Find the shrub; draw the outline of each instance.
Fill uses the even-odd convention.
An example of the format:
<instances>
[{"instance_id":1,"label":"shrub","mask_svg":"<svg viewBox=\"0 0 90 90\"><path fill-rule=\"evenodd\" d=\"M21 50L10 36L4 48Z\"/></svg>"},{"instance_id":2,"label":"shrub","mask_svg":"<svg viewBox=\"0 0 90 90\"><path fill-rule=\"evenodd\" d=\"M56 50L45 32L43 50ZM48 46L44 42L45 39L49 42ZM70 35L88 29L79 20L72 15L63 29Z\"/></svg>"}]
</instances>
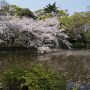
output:
<instances>
[{"instance_id":1,"label":"shrub","mask_svg":"<svg viewBox=\"0 0 90 90\"><path fill-rule=\"evenodd\" d=\"M65 80L60 77L49 69L41 65L37 65L32 68L30 69L23 69L25 68L21 69L17 68L17 69L7 71L4 75L3 84L3 88L6 90L10 90L10 85L12 86L11 88L18 88L18 90L19 90L23 87L26 87L30 89L31 90L66 90L65 87Z\"/></svg>"}]
</instances>

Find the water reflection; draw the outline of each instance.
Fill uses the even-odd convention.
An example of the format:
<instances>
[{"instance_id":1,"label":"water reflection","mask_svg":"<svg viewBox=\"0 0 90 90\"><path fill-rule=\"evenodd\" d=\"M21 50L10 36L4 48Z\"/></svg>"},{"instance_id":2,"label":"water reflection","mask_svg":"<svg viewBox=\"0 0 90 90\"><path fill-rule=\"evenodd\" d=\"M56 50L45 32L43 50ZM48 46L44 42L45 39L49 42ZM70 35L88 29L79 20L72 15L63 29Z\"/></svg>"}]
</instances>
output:
<instances>
[{"instance_id":1,"label":"water reflection","mask_svg":"<svg viewBox=\"0 0 90 90\"><path fill-rule=\"evenodd\" d=\"M0 54L0 77L2 76L3 72L4 72L8 69L15 67L28 67L28 68L32 67L32 66L37 64L41 64L45 65L49 67L53 70L59 74L64 75L67 80L82 81L90 81L90 52L88 51L83 50L81 51L66 51L55 53L47 54L43 55L31 54L27 53L29 54L12 53L6 54Z\"/></svg>"}]
</instances>

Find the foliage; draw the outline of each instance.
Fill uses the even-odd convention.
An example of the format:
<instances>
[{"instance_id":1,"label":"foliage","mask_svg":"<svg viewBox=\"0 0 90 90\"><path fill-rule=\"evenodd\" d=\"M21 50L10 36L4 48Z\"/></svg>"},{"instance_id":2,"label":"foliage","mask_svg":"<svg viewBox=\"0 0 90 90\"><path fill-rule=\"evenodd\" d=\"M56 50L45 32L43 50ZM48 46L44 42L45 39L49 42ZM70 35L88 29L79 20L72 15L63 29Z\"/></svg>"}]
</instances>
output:
<instances>
[{"instance_id":1,"label":"foliage","mask_svg":"<svg viewBox=\"0 0 90 90\"><path fill-rule=\"evenodd\" d=\"M3 1L0 1L1 5L1 9L0 10L2 14L7 15L8 14L12 16L18 16L23 17L23 16L27 17L31 17L35 19L36 19L35 15L32 13L34 12L32 12L27 8L22 8L18 6L14 5L9 5L5 0L1 0Z\"/></svg>"},{"instance_id":2,"label":"foliage","mask_svg":"<svg viewBox=\"0 0 90 90\"><path fill-rule=\"evenodd\" d=\"M37 16L46 14L44 13L44 9L40 9L38 10L37 10L34 12Z\"/></svg>"},{"instance_id":3,"label":"foliage","mask_svg":"<svg viewBox=\"0 0 90 90\"><path fill-rule=\"evenodd\" d=\"M5 89L5 90L9 90L10 87L9 87L11 83L13 87L12 79L14 83L14 89L15 87L16 89L15 84L19 84L17 86L18 90L22 90L19 88L21 88L25 85L26 86L31 90L66 90L65 87L65 80L61 77L57 76L57 74L56 74L46 67L45 67L42 65L37 65L32 68L30 69L23 69L25 68L21 69L17 68L13 70L8 70L10 71L5 72L3 81L3 85ZM21 80L21 84L20 82Z\"/></svg>"},{"instance_id":4,"label":"foliage","mask_svg":"<svg viewBox=\"0 0 90 90\"><path fill-rule=\"evenodd\" d=\"M49 4L45 7L44 8L45 13L53 13L51 14L57 13L57 8L59 7L56 7L56 3L52 4L53 5Z\"/></svg>"},{"instance_id":5,"label":"foliage","mask_svg":"<svg viewBox=\"0 0 90 90\"><path fill-rule=\"evenodd\" d=\"M34 12L37 16L39 20L40 19L42 19L58 16L56 17L68 16L68 10L67 9L65 10L58 9L58 6L57 8L56 3L52 4L53 5L49 4L45 7L43 8L45 9L40 9Z\"/></svg>"},{"instance_id":6,"label":"foliage","mask_svg":"<svg viewBox=\"0 0 90 90\"><path fill-rule=\"evenodd\" d=\"M21 8L16 5L10 5L9 12L11 16L15 16L13 15L18 16L19 16L20 11L21 13L22 8Z\"/></svg>"},{"instance_id":7,"label":"foliage","mask_svg":"<svg viewBox=\"0 0 90 90\"><path fill-rule=\"evenodd\" d=\"M8 2L4 0L0 0L0 7L1 9L9 6L9 3Z\"/></svg>"},{"instance_id":8,"label":"foliage","mask_svg":"<svg viewBox=\"0 0 90 90\"><path fill-rule=\"evenodd\" d=\"M57 12L57 16L60 18L64 17L69 15L68 12L67 8L66 10L58 10Z\"/></svg>"},{"instance_id":9,"label":"foliage","mask_svg":"<svg viewBox=\"0 0 90 90\"><path fill-rule=\"evenodd\" d=\"M90 28L90 17L89 19L90 15L90 12L81 12L79 13L75 13L74 15L70 16L65 16L61 18L60 17L60 22L62 23L60 23L62 27L60 28L64 28L70 37L70 42L76 44L76 43L80 44L84 44L87 45L86 34L87 32Z\"/></svg>"},{"instance_id":10,"label":"foliage","mask_svg":"<svg viewBox=\"0 0 90 90\"><path fill-rule=\"evenodd\" d=\"M0 14L5 15L6 15L9 10L9 3L4 0L1 0L0 3Z\"/></svg>"},{"instance_id":11,"label":"foliage","mask_svg":"<svg viewBox=\"0 0 90 90\"><path fill-rule=\"evenodd\" d=\"M35 18L34 14L27 8L22 8L19 13L17 10L17 12L18 16L22 16Z\"/></svg>"},{"instance_id":12,"label":"foliage","mask_svg":"<svg viewBox=\"0 0 90 90\"><path fill-rule=\"evenodd\" d=\"M14 30L15 34L18 30L18 34L16 36L13 32L13 36L14 34L15 36L16 37L12 36L12 37L7 36L8 38L7 40L5 34L4 41L8 42L9 39L14 42L15 40L16 39L20 41L20 43L19 44L25 47L30 47L30 44L31 46L33 45L36 48L41 47L43 43L44 48L45 47L47 47L47 43L50 47L54 48L52 47L56 48L58 45L60 48L62 44L62 47L64 42L67 47L71 45L69 44L72 43L72 46L75 47L87 47L87 44L89 44L89 38L90 22L90 14L89 10L85 12L74 13L74 15L70 16L68 14L68 10L59 10L55 3L51 5L52 4L49 4L43 9L38 10L34 13L38 16L36 17L28 8L21 8L15 5L9 5L6 1L2 0L1 6L2 8L0 9L2 13L7 13L7 12L12 16L26 17L30 17L34 19L36 19L38 17L38 21L32 20L29 23L31 24L28 24L27 20L25 21L27 22L26 24L23 20L23 18L17 27L19 26L22 31L26 33L23 34L21 31L19 32L18 28L15 33L15 30ZM39 38L39 40L35 40L33 44L32 45L31 44L34 41L27 39L23 38L22 40L21 38L22 36L28 37L26 36L27 32L30 30L31 30L31 33L32 33L33 30L35 30L34 34L32 35L37 38L35 38L33 39ZM60 27L59 25L58 27L59 23L58 21L58 26L56 21L56 25L51 25L46 21L50 18L54 18L56 16L58 17L60 22ZM68 34L69 38L61 39L64 34L65 36L66 37L67 37L64 32L66 32ZM56 32L61 33L63 33L63 35L62 34L57 35ZM20 35L21 32L21 35L19 39L17 39L18 35ZM42 41L42 37L41 39L40 34L43 37L44 41ZM63 32L61 32L57 31L60 29L58 28L63 29L63 30L59 30ZM23 25L25 25L25 28L23 28L22 29ZM39 35L35 35L37 34L35 32L38 32ZM43 31L44 34L39 33ZM50 34L51 33L51 30L54 35ZM28 36L29 37L30 35L30 39L31 39L31 34ZM50 37L52 37L53 40L49 40L51 39ZM10 33L14 31L8 31ZM20 23L22 23L23 22L24 24L22 25ZM14 26L15 25L11 25L10 27ZM47 25L44 24L47 22ZM44 30L46 31L44 33L43 29ZM12 22L9 23L13 23L13 19ZM15 23L17 23L15 19ZM28 31L25 29L29 29ZM64 29L66 31L63 31ZM2 37L1 40L3 40ZM69 41L69 42L66 41L70 40ZM30 42L30 43L27 42L31 41ZM53 43L53 45L50 44ZM24 29L24 30L26 31L23 31L23 30ZM47 38L46 40L44 39ZM24 41L23 43L21 42ZM32 28L33 25L33 29ZM49 31L50 33L48 33ZM3 36L2 34L1 36ZM51 36L49 37L47 36ZM38 46L37 44L38 42ZM88 7L89 9L89 6ZM29 25L29 28L28 27ZM46 33L46 36L45 34Z\"/></svg>"}]
</instances>

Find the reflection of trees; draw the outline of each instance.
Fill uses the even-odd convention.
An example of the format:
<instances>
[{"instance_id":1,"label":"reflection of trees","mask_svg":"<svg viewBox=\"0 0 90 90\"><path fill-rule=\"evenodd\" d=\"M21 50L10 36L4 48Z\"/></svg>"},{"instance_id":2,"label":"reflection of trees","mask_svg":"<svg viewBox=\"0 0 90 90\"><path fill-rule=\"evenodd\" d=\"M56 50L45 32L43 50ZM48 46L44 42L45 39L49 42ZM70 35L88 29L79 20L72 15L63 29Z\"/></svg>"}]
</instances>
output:
<instances>
[{"instance_id":1,"label":"reflection of trees","mask_svg":"<svg viewBox=\"0 0 90 90\"><path fill-rule=\"evenodd\" d=\"M78 80L82 81L86 80L84 81L89 81L90 78L89 75L90 74L89 71L88 67L89 69L89 64L88 64L90 61L89 62L90 57L86 56L88 57L84 56L76 56L78 55L74 56L74 55L67 56L63 55L65 56L62 55L60 56L53 56L52 55L51 60L44 61L46 60L37 62L39 63L43 63L48 66L52 68L54 69L52 70L56 70L55 71L63 76L68 80L73 79L71 80L80 81Z\"/></svg>"},{"instance_id":2,"label":"reflection of trees","mask_svg":"<svg viewBox=\"0 0 90 90\"><path fill-rule=\"evenodd\" d=\"M65 75L66 79L70 79L68 80L72 79L77 81L78 80L82 81L83 79L83 81L86 80L87 81L89 79L88 74L88 70L84 65L86 59L87 61L86 57L80 56L69 56L68 58L67 56L65 62L62 63L65 64L63 68L64 68L63 74Z\"/></svg>"},{"instance_id":3,"label":"reflection of trees","mask_svg":"<svg viewBox=\"0 0 90 90\"><path fill-rule=\"evenodd\" d=\"M90 71L89 73L90 67L90 56L88 55L89 56L77 55L72 55L66 56L65 54L61 55L43 55L43 59L42 60L42 55L37 57L37 55L23 54L25 55L21 54L22 55L18 54L10 54L8 55L4 55L4 57L2 57L2 59L4 63L4 65L3 63L0 67L1 68L2 68L2 72L13 67L25 67L29 68L33 66L34 65L38 64L42 64L49 67L60 75L60 74L66 78L68 80L72 79L77 81L81 80L79 81L90 81ZM3 67L1 66L3 65ZM0 71L1 73L1 70Z\"/></svg>"}]
</instances>

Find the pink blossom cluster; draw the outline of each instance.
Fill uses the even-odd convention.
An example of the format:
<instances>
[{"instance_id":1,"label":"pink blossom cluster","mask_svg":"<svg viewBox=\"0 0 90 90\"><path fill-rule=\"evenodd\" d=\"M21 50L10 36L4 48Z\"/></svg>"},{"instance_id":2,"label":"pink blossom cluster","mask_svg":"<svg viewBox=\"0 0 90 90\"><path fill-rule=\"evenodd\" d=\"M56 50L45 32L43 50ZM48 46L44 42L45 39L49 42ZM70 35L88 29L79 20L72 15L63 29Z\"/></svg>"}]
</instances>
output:
<instances>
[{"instance_id":1,"label":"pink blossom cluster","mask_svg":"<svg viewBox=\"0 0 90 90\"><path fill-rule=\"evenodd\" d=\"M68 36L63 32L65 31L60 29L60 24L57 17L49 18L48 18L44 20L34 20L30 18L11 18L13 17L9 18L1 17L0 22L0 44L1 42L1 41L6 43L8 45L13 45L20 46L20 45L27 48L31 47L36 49L40 53L50 52L52 49L56 49L61 47L61 42L67 46L69 49L70 47L70 43L68 41Z\"/></svg>"}]
</instances>

